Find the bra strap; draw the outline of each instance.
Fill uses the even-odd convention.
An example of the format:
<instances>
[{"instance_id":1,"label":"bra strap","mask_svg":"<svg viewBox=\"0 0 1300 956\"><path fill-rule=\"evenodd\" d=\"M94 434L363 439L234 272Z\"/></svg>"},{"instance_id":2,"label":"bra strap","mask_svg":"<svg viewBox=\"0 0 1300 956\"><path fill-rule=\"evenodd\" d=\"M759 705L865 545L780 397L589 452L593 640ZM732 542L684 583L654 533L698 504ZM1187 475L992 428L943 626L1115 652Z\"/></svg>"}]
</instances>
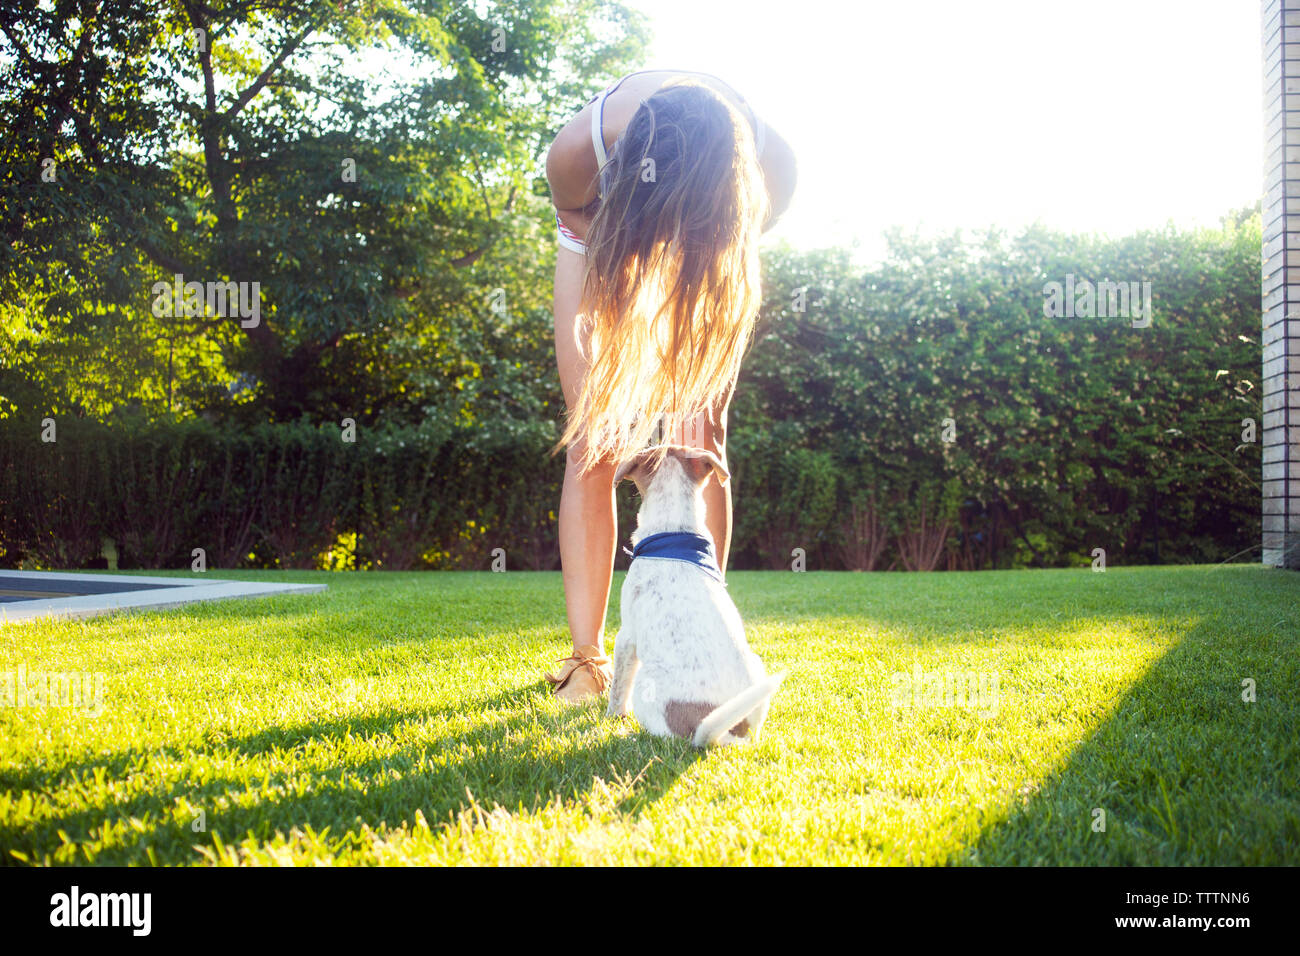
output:
<instances>
[{"instance_id":1,"label":"bra strap","mask_svg":"<svg viewBox=\"0 0 1300 956\"><path fill-rule=\"evenodd\" d=\"M609 92L608 88L600 97L598 102L592 112L592 136L593 146L597 160L598 169L606 164L608 159L603 138L603 109L605 100Z\"/></svg>"}]
</instances>

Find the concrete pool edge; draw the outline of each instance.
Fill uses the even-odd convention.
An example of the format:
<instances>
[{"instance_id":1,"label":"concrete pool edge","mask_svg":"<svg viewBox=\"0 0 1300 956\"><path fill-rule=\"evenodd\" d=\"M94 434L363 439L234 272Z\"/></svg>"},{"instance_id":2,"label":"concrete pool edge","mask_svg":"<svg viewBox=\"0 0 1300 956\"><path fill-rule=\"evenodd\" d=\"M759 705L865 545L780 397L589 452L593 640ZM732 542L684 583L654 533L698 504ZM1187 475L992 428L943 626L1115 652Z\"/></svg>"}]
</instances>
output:
<instances>
[{"instance_id":1,"label":"concrete pool edge","mask_svg":"<svg viewBox=\"0 0 1300 956\"><path fill-rule=\"evenodd\" d=\"M198 581L177 577L1 570L0 577L19 581L76 583L81 581L157 586L138 590L28 600L0 605L0 623L24 623L49 618L85 618L119 611L167 609L198 602L295 594L319 593L328 590L325 584L279 584L221 579Z\"/></svg>"}]
</instances>

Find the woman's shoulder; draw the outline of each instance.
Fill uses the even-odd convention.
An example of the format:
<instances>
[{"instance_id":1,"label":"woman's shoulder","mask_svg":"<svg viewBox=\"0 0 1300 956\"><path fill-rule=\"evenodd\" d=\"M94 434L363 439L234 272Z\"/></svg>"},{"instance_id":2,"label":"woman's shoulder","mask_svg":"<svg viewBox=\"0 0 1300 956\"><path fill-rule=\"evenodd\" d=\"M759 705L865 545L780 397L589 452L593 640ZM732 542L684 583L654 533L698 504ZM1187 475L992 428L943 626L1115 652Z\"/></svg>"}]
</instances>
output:
<instances>
[{"instance_id":1,"label":"woman's shoulder","mask_svg":"<svg viewBox=\"0 0 1300 956\"><path fill-rule=\"evenodd\" d=\"M704 83L743 102L744 98L734 86L714 74L696 70L657 68L648 68L627 73L608 86L603 92L607 96L623 91L634 91L643 95L648 90L652 91L674 80L689 79ZM595 102L603 95L599 93L588 102Z\"/></svg>"}]
</instances>

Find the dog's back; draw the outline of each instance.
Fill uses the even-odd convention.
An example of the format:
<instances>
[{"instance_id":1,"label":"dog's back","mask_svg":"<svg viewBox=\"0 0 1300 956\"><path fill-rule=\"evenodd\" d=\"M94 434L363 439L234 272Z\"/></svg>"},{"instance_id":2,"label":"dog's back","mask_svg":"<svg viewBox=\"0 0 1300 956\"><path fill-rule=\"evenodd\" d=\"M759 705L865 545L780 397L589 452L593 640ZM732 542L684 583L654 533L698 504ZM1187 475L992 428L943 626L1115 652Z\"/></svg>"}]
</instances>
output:
<instances>
[{"instance_id":1,"label":"dog's back","mask_svg":"<svg viewBox=\"0 0 1300 956\"><path fill-rule=\"evenodd\" d=\"M622 590L623 631L620 640L631 630L639 662L633 695L633 710L639 722L653 733L693 738L701 721L717 707L766 677L761 663L748 647L739 615L725 588L685 563L643 558L632 565ZM738 728L737 736L746 736L747 728Z\"/></svg>"},{"instance_id":2,"label":"dog's back","mask_svg":"<svg viewBox=\"0 0 1300 956\"><path fill-rule=\"evenodd\" d=\"M635 556L621 592L622 627L615 645L615 678L611 688L610 713L625 713L629 704L639 723L653 734L690 739L698 746L757 738L770 701L785 674L768 677L760 660L748 647L741 618L724 585L714 577L714 570L676 557ZM684 502L674 513L665 498L698 494L703 481L670 458L662 468L679 468L645 483L638 532L641 541L651 533L694 526L701 533L702 500ZM643 520L648 513L663 522L663 516L672 513L676 523L648 524Z\"/></svg>"}]
</instances>

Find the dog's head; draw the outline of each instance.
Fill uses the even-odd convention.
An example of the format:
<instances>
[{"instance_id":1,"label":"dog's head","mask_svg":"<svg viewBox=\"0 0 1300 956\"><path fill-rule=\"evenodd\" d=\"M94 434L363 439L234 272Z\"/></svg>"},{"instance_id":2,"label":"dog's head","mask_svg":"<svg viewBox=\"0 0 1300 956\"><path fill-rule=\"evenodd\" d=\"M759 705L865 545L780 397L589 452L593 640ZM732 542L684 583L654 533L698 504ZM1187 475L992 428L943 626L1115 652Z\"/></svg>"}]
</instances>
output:
<instances>
[{"instance_id":1,"label":"dog's head","mask_svg":"<svg viewBox=\"0 0 1300 956\"><path fill-rule=\"evenodd\" d=\"M669 460L679 463L684 473L697 489L703 486L711 475L716 475L720 485L726 485L730 477L729 472L715 453L704 449L674 445L653 447L643 451L633 458L620 464L615 472L614 482L616 486L624 477L631 477L642 496L645 496L655 476L661 472Z\"/></svg>"}]
</instances>

